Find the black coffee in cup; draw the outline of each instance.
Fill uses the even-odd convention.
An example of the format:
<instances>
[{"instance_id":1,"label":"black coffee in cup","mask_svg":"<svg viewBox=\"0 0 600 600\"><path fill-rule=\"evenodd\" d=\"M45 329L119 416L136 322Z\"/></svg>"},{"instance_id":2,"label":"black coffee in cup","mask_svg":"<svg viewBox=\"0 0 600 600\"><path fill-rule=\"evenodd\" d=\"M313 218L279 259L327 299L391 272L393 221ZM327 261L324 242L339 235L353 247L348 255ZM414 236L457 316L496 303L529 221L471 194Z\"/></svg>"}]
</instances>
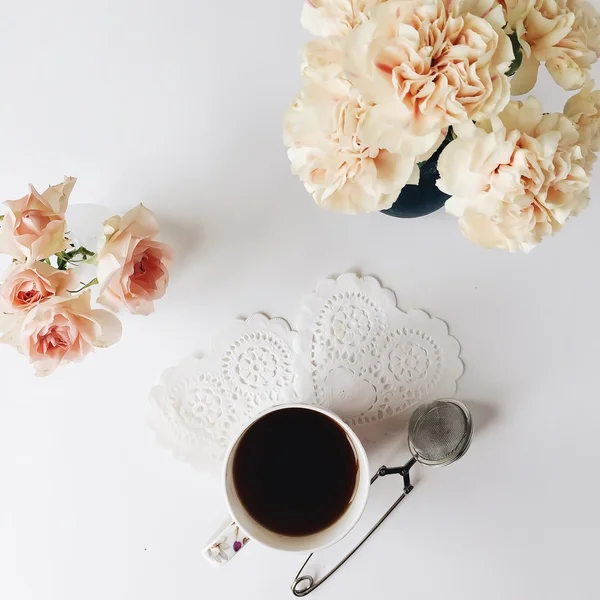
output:
<instances>
[{"instance_id":1,"label":"black coffee in cup","mask_svg":"<svg viewBox=\"0 0 600 600\"><path fill-rule=\"evenodd\" d=\"M358 476L358 462L354 448L345 431L333 419L318 411L299 408L289 408L270 412L253 423L239 440L233 463L233 481L238 498L250 516L262 526L275 533L287 536L306 536L317 533L331 526L344 515L354 497Z\"/></svg>"}]
</instances>

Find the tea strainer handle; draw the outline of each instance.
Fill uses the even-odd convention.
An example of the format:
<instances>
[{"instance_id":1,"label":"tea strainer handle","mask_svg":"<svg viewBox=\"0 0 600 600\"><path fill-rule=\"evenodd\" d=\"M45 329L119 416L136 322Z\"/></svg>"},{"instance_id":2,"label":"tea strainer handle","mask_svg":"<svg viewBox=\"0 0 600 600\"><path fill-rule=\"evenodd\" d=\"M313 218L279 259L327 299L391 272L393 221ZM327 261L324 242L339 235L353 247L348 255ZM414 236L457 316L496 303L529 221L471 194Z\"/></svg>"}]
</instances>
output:
<instances>
[{"instance_id":1,"label":"tea strainer handle","mask_svg":"<svg viewBox=\"0 0 600 600\"><path fill-rule=\"evenodd\" d=\"M393 511L405 498L413 489L410 479L409 470L417 461L413 458L403 466L389 469L383 465L371 479L371 485L380 477L391 474L399 474L403 476L404 480L404 489L402 494L392 505L388 510L362 539L342 560L319 581L315 583L314 578L309 575L301 575L304 569L312 557L314 553L310 554L301 567L292 584L291 589L295 597L303 597L308 595L328 579L341 567L345 564L378 528Z\"/></svg>"},{"instance_id":2,"label":"tea strainer handle","mask_svg":"<svg viewBox=\"0 0 600 600\"><path fill-rule=\"evenodd\" d=\"M473 423L470 412L465 405L456 400L438 400L418 407L412 414L409 422L408 441L413 458L403 466L394 468L381 467L371 480L371 485L380 477L391 474L400 474L404 480L404 489L402 494L384 515L350 553L345 557L317 583L308 575L301 574L313 554L308 557L295 578L291 588L294 595L300 597L308 595L335 573L364 543L384 521L413 488L409 473L411 468L417 461L427 466L442 466L449 465L463 456L469 448L473 434Z\"/></svg>"}]
</instances>

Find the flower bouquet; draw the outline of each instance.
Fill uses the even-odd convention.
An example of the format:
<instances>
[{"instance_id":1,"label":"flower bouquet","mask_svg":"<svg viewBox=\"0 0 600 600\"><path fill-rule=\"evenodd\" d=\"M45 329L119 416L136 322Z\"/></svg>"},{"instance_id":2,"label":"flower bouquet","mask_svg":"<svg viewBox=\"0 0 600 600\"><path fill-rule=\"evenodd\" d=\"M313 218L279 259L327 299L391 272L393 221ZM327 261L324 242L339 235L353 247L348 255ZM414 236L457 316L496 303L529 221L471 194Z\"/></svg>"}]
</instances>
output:
<instances>
[{"instance_id":1,"label":"flower bouquet","mask_svg":"<svg viewBox=\"0 0 600 600\"><path fill-rule=\"evenodd\" d=\"M134 314L149 315L153 310L153 301L164 295L168 282L168 266L173 258L169 246L154 240L159 230L154 214L140 204L122 217L114 216L105 222L99 247L92 250L74 243L75 237L68 229L65 217L69 198L76 181L75 177L66 177L63 183L52 186L40 194L31 185L29 194L18 200L4 202L8 210L0 219L0 253L13 258L0 287L0 342L10 344L28 357L35 367L36 374L42 376L52 373L60 364L80 360L95 348L106 348L121 338L121 322L114 314L124 307ZM79 280L78 267L83 264L97 265L97 276L87 282ZM91 288L96 285L99 289L97 302L109 310L92 308Z\"/></svg>"},{"instance_id":2,"label":"flower bouquet","mask_svg":"<svg viewBox=\"0 0 600 600\"><path fill-rule=\"evenodd\" d=\"M445 205L447 212L459 218L460 231L470 240L487 247L529 251L587 206L591 170L600 146L600 91L595 91L589 73L600 52L600 17L591 4L582 0L309 0L303 9L302 24L318 38L308 43L302 51L301 68L305 85L285 117L284 137L292 167L319 206L352 214L384 210L398 216L419 216ZM541 103L531 95L523 103L510 98L531 91L542 63L560 88L579 91L568 100L562 113L544 113Z\"/></svg>"}]
</instances>

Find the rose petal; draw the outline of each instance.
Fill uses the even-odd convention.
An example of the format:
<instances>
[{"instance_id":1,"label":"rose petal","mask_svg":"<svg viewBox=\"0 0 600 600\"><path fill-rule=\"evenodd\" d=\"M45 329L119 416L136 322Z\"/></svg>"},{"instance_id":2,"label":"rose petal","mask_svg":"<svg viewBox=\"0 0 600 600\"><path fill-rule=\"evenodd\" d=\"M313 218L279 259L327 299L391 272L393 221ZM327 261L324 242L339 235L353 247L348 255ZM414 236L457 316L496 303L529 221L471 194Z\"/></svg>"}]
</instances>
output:
<instances>
[{"instance_id":1,"label":"rose petal","mask_svg":"<svg viewBox=\"0 0 600 600\"><path fill-rule=\"evenodd\" d=\"M153 212L141 204L128 211L122 218L120 225L120 230L127 230L132 237L143 238L151 238L157 235L160 230L155 216Z\"/></svg>"},{"instance_id":2,"label":"rose petal","mask_svg":"<svg viewBox=\"0 0 600 600\"><path fill-rule=\"evenodd\" d=\"M77 179L73 177L65 177L62 183L52 186L42 193L42 197L51 209L57 214L64 214L68 206L68 202L69 198Z\"/></svg>"},{"instance_id":3,"label":"rose petal","mask_svg":"<svg viewBox=\"0 0 600 600\"><path fill-rule=\"evenodd\" d=\"M101 326L101 332L99 336L95 341L95 346L99 348L105 348L109 347L121 339L122 331L122 325L117 316L107 310L97 309L91 311L93 319Z\"/></svg>"},{"instance_id":4,"label":"rose petal","mask_svg":"<svg viewBox=\"0 0 600 600\"><path fill-rule=\"evenodd\" d=\"M9 314L0 312L0 342L11 346L18 349L20 344L20 339L21 331L24 319L24 314Z\"/></svg>"},{"instance_id":5,"label":"rose petal","mask_svg":"<svg viewBox=\"0 0 600 600\"><path fill-rule=\"evenodd\" d=\"M7 212L0 226L0 253L5 254L17 260L22 261L26 259L26 255L23 248L18 243L14 236L15 220L14 214L11 212Z\"/></svg>"}]
</instances>

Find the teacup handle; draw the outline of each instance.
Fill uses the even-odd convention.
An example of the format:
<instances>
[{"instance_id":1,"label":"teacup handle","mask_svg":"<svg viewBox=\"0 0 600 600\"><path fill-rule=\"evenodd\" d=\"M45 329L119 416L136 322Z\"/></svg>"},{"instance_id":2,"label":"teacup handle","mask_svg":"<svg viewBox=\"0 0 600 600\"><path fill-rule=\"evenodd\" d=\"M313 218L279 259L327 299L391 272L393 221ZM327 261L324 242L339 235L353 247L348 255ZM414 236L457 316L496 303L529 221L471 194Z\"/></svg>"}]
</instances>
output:
<instances>
[{"instance_id":1,"label":"teacup handle","mask_svg":"<svg viewBox=\"0 0 600 600\"><path fill-rule=\"evenodd\" d=\"M250 540L246 533L233 521L229 521L222 529L204 549L202 553L212 566L217 567L227 564Z\"/></svg>"}]
</instances>

